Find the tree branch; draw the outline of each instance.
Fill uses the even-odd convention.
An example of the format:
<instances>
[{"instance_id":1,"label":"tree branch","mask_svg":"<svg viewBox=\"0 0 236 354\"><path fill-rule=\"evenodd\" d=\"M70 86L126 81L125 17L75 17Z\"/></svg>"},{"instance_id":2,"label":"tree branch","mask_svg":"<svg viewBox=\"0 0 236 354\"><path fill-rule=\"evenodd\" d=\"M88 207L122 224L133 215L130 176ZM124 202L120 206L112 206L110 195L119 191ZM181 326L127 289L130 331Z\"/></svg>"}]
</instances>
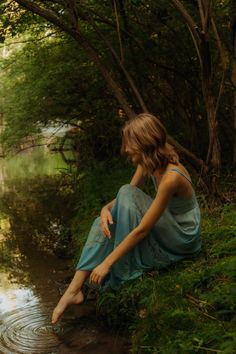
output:
<instances>
[{"instance_id":1,"label":"tree branch","mask_svg":"<svg viewBox=\"0 0 236 354\"><path fill-rule=\"evenodd\" d=\"M28 0L15 0L17 3L26 8L30 11L39 15L55 25L61 29L65 32L71 35L77 42L85 51L90 59L94 60L94 61L101 72L110 88L120 104L122 105L128 117L131 118L135 113L131 108L126 98L123 89L115 81L112 75L109 71L103 64L100 59L99 55L97 52L89 42L88 39L84 38L78 29L78 26L75 28L69 26L56 15L53 11L45 9L35 4Z\"/></svg>"},{"instance_id":2,"label":"tree branch","mask_svg":"<svg viewBox=\"0 0 236 354\"><path fill-rule=\"evenodd\" d=\"M215 36L218 48L221 60L222 66L223 66L223 70L226 70L226 62L224 52L224 50L221 39L220 38L219 33L217 29L216 24L213 17L211 17L211 22L214 34L215 34Z\"/></svg>"},{"instance_id":3,"label":"tree branch","mask_svg":"<svg viewBox=\"0 0 236 354\"><path fill-rule=\"evenodd\" d=\"M116 2L116 0L113 0L113 3L115 15L117 31L118 38L119 42L120 50L121 62L124 62L124 55L122 43L120 27L118 12Z\"/></svg>"},{"instance_id":4,"label":"tree branch","mask_svg":"<svg viewBox=\"0 0 236 354\"><path fill-rule=\"evenodd\" d=\"M224 89L224 85L226 74L226 70L227 66L225 58L223 46L217 29L215 22L213 18L211 18L211 22L214 34L215 34L216 39L219 52L221 61L222 67L223 72L218 95L216 105L215 111L215 115L216 115L219 107L220 100L222 96Z\"/></svg>"},{"instance_id":5,"label":"tree branch","mask_svg":"<svg viewBox=\"0 0 236 354\"><path fill-rule=\"evenodd\" d=\"M31 1L27 0L13 0L17 3L28 10L44 18L58 27L67 33L72 34L73 34L73 29L69 26L63 21L59 18L55 12L51 10L40 7L42 6L37 5Z\"/></svg>"},{"instance_id":6,"label":"tree branch","mask_svg":"<svg viewBox=\"0 0 236 354\"><path fill-rule=\"evenodd\" d=\"M43 40L56 34L57 34L57 32L53 32L49 34L39 38L26 40L22 41L18 41L7 43L8 44L4 43L3 45L0 45L0 48L8 47L9 46L19 44L29 43L36 42Z\"/></svg>"},{"instance_id":7,"label":"tree branch","mask_svg":"<svg viewBox=\"0 0 236 354\"><path fill-rule=\"evenodd\" d=\"M211 0L200 0L202 1L202 5L204 9L204 17L203 30L204 34L207 34L209 30L210 17L211 7L211 2L212 4Z\"/></svg>"},{"instance_id":8,"label":"tree branch","mask_svg":"<svg viewBox=\"0 0 236 354\"><path fill-rule=\"evenodd\" d=\"M202 29L204 26L204 13L202 4L202 0L198 0L198 4L200 16L202 25Z\"/></svg>"},{"instance_id":9,"label":"tree branch","mask_svg":"<svg viewBox=\"0 0 236 354\"><path fill-rule=\"evenodd\" d=\"M200 45L201 40L199 34L198 26L189 14L183 5L179 0L171 0L174 6L182 16L185 20L185 21L188 25L196 41L197 45Z\"/></svg>"},{"instance_id":10,"label":"tree branch","mask_svg":"<svg viewBox=\"0 0 236 354\"><path fill-rule=\"evenodd\" d=\"M135 95L137 100L141 107L144 112L147 112L148 110L141 95L138 90L132 78L129 73L126 69L121 60L117 54L115 50L110 43L105 37L96 25L92 17L90 16L85 18L90 22L94 29L107 46L111 52L122 71L125 76Z\"/></svg>"}]
</instances>

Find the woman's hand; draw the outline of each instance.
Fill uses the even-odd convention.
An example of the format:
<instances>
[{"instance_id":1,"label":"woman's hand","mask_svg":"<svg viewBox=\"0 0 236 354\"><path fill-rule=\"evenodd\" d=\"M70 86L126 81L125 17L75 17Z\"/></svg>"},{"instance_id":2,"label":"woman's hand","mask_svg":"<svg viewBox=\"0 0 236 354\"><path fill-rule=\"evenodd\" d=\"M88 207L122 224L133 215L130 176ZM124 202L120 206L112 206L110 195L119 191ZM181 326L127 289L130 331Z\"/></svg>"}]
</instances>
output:
<instances>
[{"instance_id":1,"label":"woman's hand","mask_svg":"<svg viewBox=\"0 0 236 354\"><path fill-rule=\"evenodd\" d=\"M109 229L108 224L113 224L113 221L111 213L109 209L106 206L102 208L100 216L100 227L104 235L110 239L111 238L111 234Z\"/></svg>"},{"instance_id":2,"label":"woman's hand","mask_svg":"<svg viewBox=\"0 0 236 354\"><path fill-rule=\"evenodd\" d=\"M109 273L110 269L110 267L104 262L103 262L95 268L92 272L90 276L90 283L97 285L99 285L105 276Z\"/></svg>"}]
</instances>

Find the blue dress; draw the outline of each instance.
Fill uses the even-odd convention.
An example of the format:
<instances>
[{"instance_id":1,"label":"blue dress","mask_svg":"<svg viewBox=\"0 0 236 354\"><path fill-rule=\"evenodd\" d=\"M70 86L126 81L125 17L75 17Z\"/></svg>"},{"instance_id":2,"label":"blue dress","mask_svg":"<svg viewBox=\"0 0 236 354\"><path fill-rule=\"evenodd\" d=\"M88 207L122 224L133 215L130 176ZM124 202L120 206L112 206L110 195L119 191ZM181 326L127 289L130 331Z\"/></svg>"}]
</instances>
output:
<instances>
[{"instance_id":1,"label":"blue dress","mask_svg":"<svg viewBox=\"0 0 236 354\"><path fill-rule=\"evenodd\" d=\"M117 290L123 282L136 278L141 275L144 271L157 270L166 267L171 264L184 258L189 257L200 250L201 246L200 229L200 212L195 193L189 198L183 198L172 196L167 207L148 235L131 250L120 259L113 265L109 274L104 280L102 286L109 286ZM111 210L113 219L113 223L110 227L112 236L111 239L104 237L100 228L100 217L96 218L89 233L88 238L84 247L79 261L75 270L87 270L91 271L105 259L113 250L134 228L138 226L141 220L153 201L151 197L135 186L128 184L121 187L117 195L116 200ZM191 183L191 180L178 168L168 169L182 175Z\"/></svg>"}]
</instances>

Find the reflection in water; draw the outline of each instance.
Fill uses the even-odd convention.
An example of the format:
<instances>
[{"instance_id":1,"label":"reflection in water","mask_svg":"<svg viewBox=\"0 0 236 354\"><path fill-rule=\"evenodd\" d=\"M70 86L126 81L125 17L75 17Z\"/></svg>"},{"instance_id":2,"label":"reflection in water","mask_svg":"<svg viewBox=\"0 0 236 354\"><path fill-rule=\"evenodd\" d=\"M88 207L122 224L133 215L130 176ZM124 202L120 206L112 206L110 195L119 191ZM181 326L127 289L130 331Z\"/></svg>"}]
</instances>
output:
<instances>
[{"instance_id":1,"label":"reflection in water","mask_svg":"<svg viewBox=\"0 0 236 354\"><path fill-rule=\"evenodd\" d=\"M0 321L0 354L7 354L123 354L127 352L124 338L113 336L105 329L101 329L96 320L94 304L88 304L72 307L68 309L59 324L51 327L50 320L51 314L54 307L73 273L72 260L66 259L65 252L60 249L60 254L64 259L55 257L55 250L54 245L60 243L70 248L70 237L69 228L67 224L76 209L76 201L70 188L63 186L69 186L68 181L62 186L61 179L44 172L46 176L42 174L43 169L41 165L41 175L33 178L30 156L28 154L25 161L21 163L22 169L19 162L14 165L15 172L11 172L11 167L4 167L4 173L0 163L0 183L4 188L0 188ZM33 171L40 169L41 162L38 158ZM27 172L27 179L25 175L21 171ZM18 179L14 178L18 175Z\"/></svg>"},{"instance_id":2,"label":"reflection in water","mask_svg":"<svg viewBox=\"0 0 236 354\"><path fill-rule=\"evenodd\" d=\"M30 242L26 244L23 239L19 240L14 236L9 243L10 230L6 230L5 239L3 229L2 232L1 248L6 252L12 254L10 258L5 257L0 271L1 275L0 282L0 354L27 353L36 354L57 353L57 349L60 343L59 334L63 333L62 327L58 326L56 332L50 324L50 315L58 296L58 289L56 286L56 281L61 280L64 275L63 269L66 265L65 261L59 260L46 251L42 251ZM24 247L18 247L23 241Z\"/></svg>"},{"instance_id":3,"label":"reflection in water","mask_svg":"<svg viewBox=\"0 0 236 354\"><path fill-rule=\"evenodd\" d=\"M42 312L40 305L32 305L32 304L11 312L10 312L1 317L0 332L0 347L1 353L7 354L14 353L20 353L24 354L28 353L32 354L33 353L53 353L60 343L59 339L52 326L48 325L48 315Z\"/></svg>"},{"instance_id":4,"label":"reflection in water","mask_svg":"<svg viewBox=\"0 0 236 354\"><path fill-rule=\"evenodd\" d=\"M24 153L18 154L12 157L8 158L0 159L0 190L5 190L7 187L7 181L9 180L31 178L37 176L45 176L54 175L67 168L69 168L62 159L59 153L50 153L48 149L42 147L38 147L33 149L25 151Z\"/></svg>"},{"instance_id":5,"label":"reflection in water","mask_svg":"<svg viewBox=\"0 0 236 354\"><path fill-rule=\"evenodd\" d=\"M6 289L6 287L2 286L0 288L0 310L1 314L12 310L17 309L26 305L29 303L33 303L38 302L34 295L32 290L27 288L18 289L20 288L13 289L15 288ZM1 278L2 278L3 274L1 274ZM2 279L1 280L1 284L2 283Z\"/></svg>"}]
</instances>

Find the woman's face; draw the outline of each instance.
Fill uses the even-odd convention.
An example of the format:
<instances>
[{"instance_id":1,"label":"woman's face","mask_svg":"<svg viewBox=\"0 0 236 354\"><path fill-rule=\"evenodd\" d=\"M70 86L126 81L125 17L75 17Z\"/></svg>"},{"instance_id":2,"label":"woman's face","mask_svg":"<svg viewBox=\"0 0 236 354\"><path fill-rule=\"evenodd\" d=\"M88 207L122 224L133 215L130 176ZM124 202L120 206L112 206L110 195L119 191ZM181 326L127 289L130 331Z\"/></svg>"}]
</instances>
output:
<instances>
[{"instance_id":1,"label":"woman's face","mask_svg":"<svg viewBox=\"0 0 236 354\"><path fill-rule=\"evenodd\" d=\"M125 150L126 153L129 157L133 164L137 165L138 164L141 162L141 155L139 153L135 152L131 149L127 147Z\"/></svg>"}]
</instances>

